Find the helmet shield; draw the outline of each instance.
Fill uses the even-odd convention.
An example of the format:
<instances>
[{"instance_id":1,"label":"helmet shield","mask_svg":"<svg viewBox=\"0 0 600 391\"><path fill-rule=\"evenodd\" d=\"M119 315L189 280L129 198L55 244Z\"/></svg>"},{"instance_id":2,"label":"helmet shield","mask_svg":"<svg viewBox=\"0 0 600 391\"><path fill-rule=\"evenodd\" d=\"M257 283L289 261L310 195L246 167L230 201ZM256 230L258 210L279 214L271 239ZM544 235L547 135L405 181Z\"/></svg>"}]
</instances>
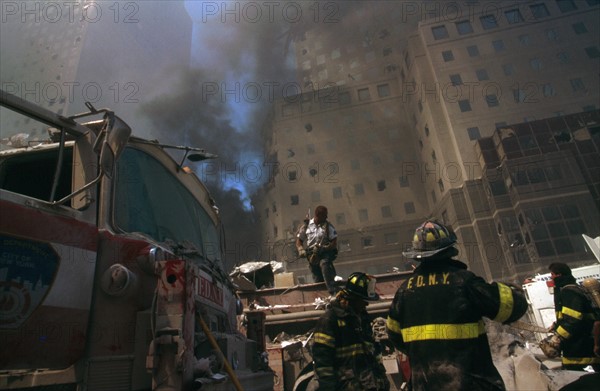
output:
<instances>
[{"instance_id":1,"label":"helmet shield","mask_svg":"<svg viewBox=\"0 0 600 391\"><path fill-rule=\"evenodd\" d=\"M371 301L376 301L380 298L375 289L376 281L376 277L360 272L356 272L351 274L347 281L344 289L346 292L358 297L364 300Z\"/></svg>"}]
</instances>

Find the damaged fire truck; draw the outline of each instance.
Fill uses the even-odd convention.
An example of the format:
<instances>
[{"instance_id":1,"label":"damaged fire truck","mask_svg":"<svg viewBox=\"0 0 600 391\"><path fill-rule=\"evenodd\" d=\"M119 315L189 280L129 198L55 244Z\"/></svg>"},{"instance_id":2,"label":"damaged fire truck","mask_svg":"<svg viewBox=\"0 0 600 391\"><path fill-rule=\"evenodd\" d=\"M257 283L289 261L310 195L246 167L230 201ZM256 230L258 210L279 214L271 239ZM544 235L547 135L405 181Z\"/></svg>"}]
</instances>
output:
<instances>
[{"instance_id":1,"label":"damaged fire truck","mask_svg":"<svg viewBox=\"0 0 600 391\"><path fill-rule=\"evenodd\" d=\"M192 161L214 157L198 148L170 146L132 136L130 128L109 109L97 110L87 102L89 112L67 118L0 90L1 110L16 112L26 119L21 124L36 120L48 129L51 140L0 151L0 389L87 390L273 390L273 375L255 342L237 332L236 315L242 312L241 303L222 265L223 244L219 213L205 186L183 164L186 158ZM179 148L184 156L180 164L166 152L166 148ZM10 129L2 129L3 138Z\"/></svg>"}]
</instances>

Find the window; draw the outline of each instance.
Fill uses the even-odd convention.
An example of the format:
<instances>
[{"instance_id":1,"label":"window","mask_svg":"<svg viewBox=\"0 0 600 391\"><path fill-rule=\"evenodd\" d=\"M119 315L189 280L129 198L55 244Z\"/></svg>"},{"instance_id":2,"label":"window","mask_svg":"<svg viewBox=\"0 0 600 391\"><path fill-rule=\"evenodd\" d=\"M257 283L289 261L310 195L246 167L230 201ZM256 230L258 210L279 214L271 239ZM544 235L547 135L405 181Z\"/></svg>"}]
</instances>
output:
<instances>
[{"instance_id":1,"label":"window","mask_svg":"<svg viewBox=\"0 0 600 391\"><path fill-rule=\"evenodd\" d=\"M530 60L530 65L532 69L537 71L541 70L542 66L542 63L540 59L538 58L534 58Z\"/></svg>"},{"instance_id":2,"label":"window","mask_svg":"<svg viewBox=\"0 0 600 391\"><path fill-rule=\"evenodd\" d=\"M576 10L577 8L573 0L556 0L557 4L558 7L561 12L564 13Z\"/></svg>"},{"instance_id":3,"label":"window","mask_svg":"<svg viewBox=\"0 0 600 391\"><path fill-rule=\"evenodd\" d=\"M363 184L356 184L355 183L354 188L355 195L364 195L364 189Z\"/></svg>"},{"instance_id":4,"label":"window","mask_svg":"<svg viewBox=\"0 0 600 391\"><path fill-rule=\"evenodd\" d=\"M490 15L485 15L479 18L482 26L484 30L488 30L490 29L497 28L498 26L496 18L493 14L488 14Z\"/></svg>"},{"instance_id":5,"label":"window","mask_svg":"<svg viewBox=\"0 0 600 391\"><path fill-rule=\"evenodd\" d=\"M544 96L547 97L555 96L555 91L552 85L553 84L547 83L542 86L542 91Z\"/></svg>"},{"instance_id":6,"label":"window","mask_svg":"<svg viewBox=\"0 0 600 391\"><path fill-rule=\"evenodd\" d=\"M384 241L386 245L391 245L400 243L399 242L399 236L397 232L390 232L392 233L388 233L384 234Z\"/></svg>"},{"instance_id":7,"label":"window","mask_svg":"<svg viewBox=\"0 0 600 391\"><path fill-rule=\"evenodd\" d=\"M514 89L513 91L513 95L515 103L522 103L524 102L526 97L525 95L525 91L521 89Z\"/></svg>"},{"instance_id":8,"label":"window","mask_svg":"<svg viewBox=\"0 0 600 391\"><path fill-rule=\"evenodd\" d=\"M364 222L368 221L368 210L366 209L359 209L358 213L360 222Z\"/></svg>"},{"instance_id":9,"label":"window","mask_svg":"<svg viewBox=\"0 0 600 391\"><path fill-rule=\"evenodd\" d=\"M459 74L453 74L449 76L451 82L454 86L463 84L461 77Z\"/></svg>"},{"instance_id":10,"label":"window","mask_svg":"<svg viewBox=\"0 0 600 391\"><path fill-rule=\"evenodd\" d=\"M458 102L461 112L468 112L472 110L469 100L459 100Z\"/></svg>"},{"instance_id":11,"label":"window","mask_svg":"<svg viewBox=\"0 0 600 391\"><path fill-rule=\"evenodd\" d=\"M588 32L588 31L584 23L580 22L579 22L572 25L574 32L578 35L583 34Z\"/></svg>"},{"instance_id":12,"label":"window","mask_svg":"<svg viewBox=\"0 0 600 391\"><path fill-rule=\"evenodd\" d=\"M442 25L438 26L432 27L432 32L435 40L444 39L444 38L448 38L448 32L445 26L446 25Z\"/></svg>"},{"instance_id":13,"label":"window","mask_svg":"<svg viewBox=\"0 0 600 391\"><path fill-rule=\"evenodd\" d=\"M522 46L529 46L531 42L530 36L527 34L523 34L518 37L519 41Z\"/></svg>"},{"instance_id":14,"label":"window","mask_svg":"<svg viewBox=\"0 0 600 391\"><path fill-rule=\"evenodd\" d=\"M342 225L346 224L345 214L343 213L337 213L335 216L335 220L337 225Z\"/></svg>"},{"instance_id":15,"label":"window","mask_svg":"<svg viewBox=\"0 0 600 391\"><path fill-rule=\"evenodd\" d=\"M426 137L428 137L430 133L430 131L428 127L429 126L425 126L424 130Z\"/></svg>"},{"instance_id":16,"label":"window","mask_svg":"<svg viewBox=\"0 0 600 391\"><path fill-rule=\"evenodd\" d=\"M591 47L587 47L584 49L589 58L593 59L598 58L600 57L600 50L595 46L589 46Z\"/></svg>"},{"instance_id":17,"label":"window","mask_svg":"<svg viewBox=\"0 0 600 391\"><path fill-rule=\"evenodd\" d=\"M167 238L179 243L184 242L192 243L199 255L216 262L219 258L219 234L217 229L209 216L187 188L175 177L170 174L163 164L148 154L139 150L131 148L126 148L117 163L115 177L118 182L115 187L115 207L114 216L116 225L123 231L144 233L161 243ZM169 208L159 207L169 204Z\"/></svg>"},{"instance_id":18,"label":"window","mask_svg":"<svg viewBox=\"0 0 600 391\"><path fill-rule=\"evenodd\" d=\"M320 191L316 190L318 191L312 191L311 194L311 201L314 202L321 202Z\"/></svg>"},{"instance_id":19,"label":"window","mask_svg":"<svg viewBox=\"0 0 600 391\"><path fill-rule=\"evenodd\" d=\"M390 95L390 88L389 84L381 84L383 85L378 85L377 88L378 96L381 97L386 97Z\"/></svg>"},{"instance_id":20,"label":"window","mask_svg":"<svg viewBox=\"0 0 600 391\"><path fill-rule=\"evenodd\" d=\"M489 76L486 69L480 69L476 71L477 79L480 81L489 80Z\"/></svg>"},{"instance_id":21,"label":"window","mask_svg":"<svg viewBox=\"0 0 600 391\"><path fill-rule=\"evenodd\" d=\"M291 198L291 205L298 205L299 203L299 196L297 195L293 195L289 198Z\"/></svg>"},{"instance_id":22,"label":"window","mask_svg":"<svg viewBox=\"0 0 600 391\"><path fill-rule=\"evenodd\" d=\"M340 92L338 95L339 103L340 105L344 105L352 103L351 102L351 97L349 92Z\"/></svg>"},{"instance_id":23,"label":"window","mask_svg":"<svg viewBox=\"0 0 600 391\"><path fill-rule=\"evenodd\" d=\"M442 52L442 56L445 63L446 62L453 61L454 59L454 58L453 54L451 50L447 50Z\"/></svg>"},{"instance_id":24,"label":"window","mask_svg":"<svg viewBox=\"0 0 600 391\"><path fill-rule=\"evenodd\" d=\"M439 179L438 181L438 185L440 192L444 193L444 185L442 179Z\"/></svg>"},{"instance_id":25,"label":"window","mask_svg":"<svg viewBox=\"0 0 600 391\"><path fill-rule=\"evenodd\" d=\"M297 171L295 170L292 170L288 171L288 180L291 182L295 182L297 179Z\"/></svg>"},{"instance_id":26,"label":"window","mask_svg":"<svg viewBox=\"0 0 600 391\"><path fill-rule=\"evenodd\" d=\"M399 178L400 186L403 187L409 187L409 180L407 176L402 176Z\"/></svg>"},{"instance_id":27,"label":"window","mask_svg":"<svg viewBox=\"0 0 600 391\"><path fill-rule=\"evenodd\" d=\"M332 194L334 199L338 199L342 198L342 191L341 187L334 187L332 190Z\"/></svg>"},{"instance_id":28,"label":"window","mask_svg":"<svg viewBox=\"0 0 600 391\"><path fill-rule=\"evenodd\" d=\"M495 51L496 52L500 52L505 50L505 45L503 41L503 40L499 39L501 40L496 40L492 41L492 45Z\"/></svg>"},{"instance_id":29,"label":"window","mask_svg":"<svg viewBox=\"0 0 600 391\"><path fill-rule=\"evenodd\" d=\"M478 127L471 127L467 129L468 135L470 140L476 140L480 138L481 138L480 132Z\"/></svg>"},{"instance_id":30,"label":"window","mask_svg":"<svg viewBox=\"0 0 600 391\"><path fill-rule=\"evenodd\" d=\"M479 56L479 51L477 46L475 45L471 45L467 47L467 51L470 57L474 57Z\"/></svg>"},{"instance_id":31,"label":"window","mask_svg":"<svg viewBox=\"0 0 600 391\"><path fill-rule=\"evenodd\" d=\"M433 151L432 149L431 158L432 156L432 161L435 163L437 160L436 154L434 149Z\"/></svg>"},{"instance_id":32,"label":"window","mask_svg":"<svg viewBox=\"0 0 600 391\"><path fill-rule=\"evenodd\" d=\"M365 248L374 246L373 245L373 237L371 236L361 237L362 245Z\"/></svg>"},{"instance_id":33,"label":"window","mask_svg":"<svg viewBox=\"0 0 600 391\"><path fill-rule=\"evenodd\" d=\"M381 213L383 218L387 218L392 217L391 206L387 205L389 206L385 206L381 207Z\"/></svg>"},{"instance_id":34,"label":"window","mask_svg":"<svg viewBox=\"0 0 600 391\"><path fill-rule=\"evenodd\" d=\"M505 15L508 23L510 24L514 24L519 23L524 21L524 20L519 10L520 9L513 9L511 10L505 11Z\"/></svg>"},{"instance_id":35,"label":"window","mask_svg":"<svg viewBox=\"0 0 600 391\"><path fill-rule=\"evenodd\" d=\"M416 210L413 202L405 202L404 205L405 213L408 214L414 214Z\"/></svg>"},{"instance_id":36,"label":"window","mask_svg":"<svg viewBox=\"0 0 600 391\"><path fill-rule=\"evenodd\" d=\"M570 61L570 57L568 53L566 52L559 52L557 55L557 57L560 63L565 64L569 63Z\"/></svg>"},{"instance_id":37,"label":"window","mask_svg":"<svg viewBox=\"0 0 600 391\"><path fill-rule=\"evenodd\" d=\"M457 30L459 35L463 35L468 34L473 32L473 29L471 24L470 21L466 20L465 21L457 22L456 25Z\"/></svg>"},{"instance_id":38,"label":"window","mask_svg":"<svg viewBox=\"0 0 600 391\"><path fill-rule=\"evenodd\" d=\"M576 78L574 79L570 79L570 82L573 92L585 91L585 86L581 78Z\"/></svg>"},{"instance_id":39,"label":"window","mask_svg":"<svg viewBox=\"0 0 600 391\"><path fill-rule=\"evenodd\" d=\"M381 180L377 182L377 190L380 191L384 191L386 187L386 183L385 180Z\"/></svg>"},{"instance_id":40,"label":"window","mask_svg":"<svg viewBox=\"0 0 600 391\"><path fill-rule=\"evenodd\" d=\"M369 89L367 88L363 88L358 90L358 95L359 101L363 101L371 99Z\"/></svg>"},{"instance_id":41,"label":"window","mask_svg":"<svg viewBox=\"0 0 600 391\"><path fill-rule=\"evenodd\" d=\"M548 10L545 4L542 3L538 4L530 5L530 9L534 18L536 19L540 19L546 17L550 15Z\"/></svg>"},{"instance_id":42,"label":"window","mask_svg":"<svg viewBox=\"0 0 600 391\"><path fill-rule=\"evenodd\" d=\"M558 39L558 31L555 29L549 29L547 30L546 31L546 36L549 42L550 41L557 41Z\"/></svg>"},{"instance_id":43,"label":"window","mask_svg":"<svg viewBox=\"0 0 600 391\"><path fill-rule=\"evenodd\" d=\"M499 101L497 96L494 94L489 94L491 95L486 95L486 102L489 108L490 107L495 107L499 105Z\"/></svg>"},{"instance_id":44,"label":"window","mask_svg":"<svg viewBox=\"0 0 600 391\"><path fill-rule=\"evenodd\" d=\"M506 64L502 65L503 72L505 76L509 76L514 74L514 68L512 64Z\"/></svg>"}]
</instances>

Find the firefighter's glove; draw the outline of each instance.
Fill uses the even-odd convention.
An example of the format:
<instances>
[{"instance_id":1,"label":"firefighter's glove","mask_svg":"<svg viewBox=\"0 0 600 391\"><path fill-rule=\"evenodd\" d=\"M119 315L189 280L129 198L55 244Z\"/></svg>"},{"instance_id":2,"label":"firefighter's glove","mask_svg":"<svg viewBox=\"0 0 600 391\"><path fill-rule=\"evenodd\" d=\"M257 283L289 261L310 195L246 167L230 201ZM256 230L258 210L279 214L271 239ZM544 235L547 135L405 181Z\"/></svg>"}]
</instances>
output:
<instances>
[{"instance_id":1,"label":"firefighter's glove","mask_svg":"<svg viewBox=\"0 0 600 391\"><path fill-rule=\"evenodd\" d=\"M298 251L298 256L301 258L306 258L307 256L306 250L303 248L299 248L297 249Z\"/></svg>"},{"instance_id":2,"label":"firefighter's glove","mask_svg":"<svg viewBox=\"0 0 600 391\"><path fill-rule=\"evenodd\" d=\"M562 339L558 334L553 334L540 341L539 346L543 353L549 358L556 358L560 356Z\"/></svg>"}]
</instances>

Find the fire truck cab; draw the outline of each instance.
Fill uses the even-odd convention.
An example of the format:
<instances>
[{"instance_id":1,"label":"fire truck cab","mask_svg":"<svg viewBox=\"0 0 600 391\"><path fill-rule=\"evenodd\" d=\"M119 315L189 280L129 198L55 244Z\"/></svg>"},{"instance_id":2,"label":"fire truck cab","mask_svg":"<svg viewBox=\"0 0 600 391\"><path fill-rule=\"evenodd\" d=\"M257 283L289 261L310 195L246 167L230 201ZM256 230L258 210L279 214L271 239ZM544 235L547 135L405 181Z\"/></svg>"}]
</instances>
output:
<instances>
[{"instance_id":1,"label":"fire truck cab","mask_svg":"<svg viewBox=\"0 0 600 391\"><path fill-rule=\"evenodd\" d=\"M260 347L237 331L236 315L241 313L240 301L222 264L223 244L219 213L208 191L197 177L165 151L169 146L131 136L131 128L108 109L97 110L88 104L89 113L66 118L0 90L0 102L4 108L52 128L51 140L0 151L0 389L87 390L221 390L240 389L269 390L273 388L273 373L261 358ZM185 157L196 160L210 156L199 149L185 147ZM80 122L86 116L103 116L99 121Z\"/></svg>"}]
</instances>

